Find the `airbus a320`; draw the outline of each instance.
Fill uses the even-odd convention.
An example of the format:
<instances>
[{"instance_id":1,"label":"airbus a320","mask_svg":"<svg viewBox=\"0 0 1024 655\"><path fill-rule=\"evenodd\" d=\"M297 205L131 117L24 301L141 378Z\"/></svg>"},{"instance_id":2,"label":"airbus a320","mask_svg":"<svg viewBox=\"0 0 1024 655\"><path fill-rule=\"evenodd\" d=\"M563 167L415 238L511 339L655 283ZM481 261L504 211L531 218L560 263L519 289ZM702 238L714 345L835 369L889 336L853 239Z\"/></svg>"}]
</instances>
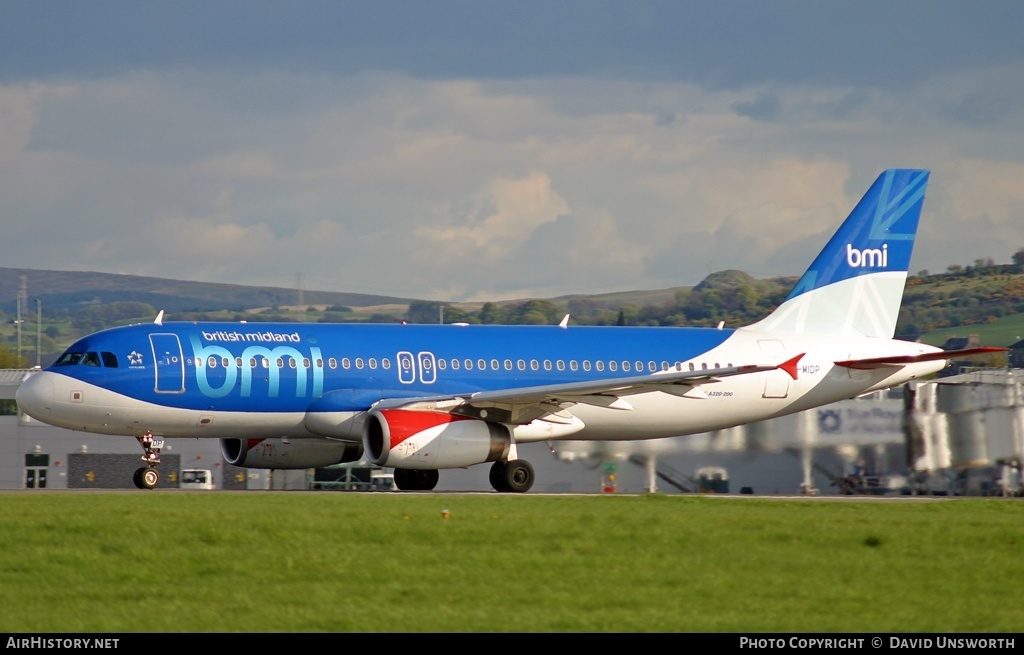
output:
<instances>
[{"instance_id":1,"label":"airbus a320","mask_svg":"<svg viewBox=\"0 0 1024 655\"><path fill-rule=\"evenodd\" d=\"M1004 349L982 348L953 352L893 337L930 172L895 168L881 174L807 269L785 301L764 320L739 328L627 327L546 326L227 323L155 322L108 329L77 340L53 365L26 378L16 394L20 409L37 420L69 429L138 439L144 454L133 481L140 489L157 487L159 456L165 438L219 438L224 459L237 466L264 469L306 469L365 459L394 470L394 482L401 490L432 490L439 482L439 470L489 464L491 487L500 492L527 492L536 480L533 467L517 455L520 443L565 440L641 440L701 433L794 413L928 376L945 367L951 357Z\"/></svg>"}]
</instances>

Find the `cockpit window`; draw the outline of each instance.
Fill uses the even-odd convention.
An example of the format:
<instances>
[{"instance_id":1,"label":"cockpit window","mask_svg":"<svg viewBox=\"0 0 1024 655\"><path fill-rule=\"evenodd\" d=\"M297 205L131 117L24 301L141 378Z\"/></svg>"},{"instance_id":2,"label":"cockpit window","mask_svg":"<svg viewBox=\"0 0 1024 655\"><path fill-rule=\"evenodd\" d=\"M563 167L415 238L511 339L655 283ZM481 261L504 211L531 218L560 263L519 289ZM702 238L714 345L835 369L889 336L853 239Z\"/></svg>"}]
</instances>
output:
<instances>
[{"instance_id":1,"label":"cockpit window","mask_svg":"<svg viewBox=\"0 0 1024 655\"><path fill-rule=\"evenodd\" d=\"M59 357L53 366L66 366L78 364L84 354L83 352L77 352L67 351Z\"/></svg>"},{"instance_id":2,"label":"cockpit window","mask_svg":"<svg viewBox=\"0 0 1024 655\"><path fill-rule=\"evenodd\" d=\"M59 357L53 366L62 366L81 365L99 367L117 368L119 366L117 357L114 353L108 352L99 353L91 351L67 351Z\"/></svg>"}]
</instances>

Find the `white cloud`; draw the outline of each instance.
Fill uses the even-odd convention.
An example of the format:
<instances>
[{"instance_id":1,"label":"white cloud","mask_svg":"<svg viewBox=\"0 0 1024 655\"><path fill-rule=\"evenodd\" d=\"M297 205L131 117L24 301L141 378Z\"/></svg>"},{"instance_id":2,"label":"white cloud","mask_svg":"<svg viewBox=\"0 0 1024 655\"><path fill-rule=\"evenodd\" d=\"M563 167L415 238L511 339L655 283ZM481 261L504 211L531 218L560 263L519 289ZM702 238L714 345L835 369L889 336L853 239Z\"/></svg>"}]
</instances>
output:
<instances>
[{"instance_id":1,"label":"white cloud","mask_svg":"<svg viewBox=\"0 0 1024 655\"><path fill-rule=\"evenodd\" d=\"M417 234L434 241L444 243L467 241L475 251L490 250L500 254L512 247L527 240L537 228L571 211L565 200L552 190L550 177L541 172L532 172L522 179L492 179L474 201L468 216L457 218L457 223L443 226L425 226L417 230Z\"/></svg>"},{"instance_id":2,"label":"white cloud","mask_svg":"<svg viewBox=\"0 0 1024 655\"><path fill-rule=\"evenodd\" d=\"M713 269L738 268L759 276L799 274L878 173L888 166L926 166L934 171L913 266L935 270L989 256L1005 261L1024 243L1016 234L1024 201L1019 183L1024 167L1021 112L1012 107L1020 92L1000 85L1019 74L997 69L930 79L918 87L901 89L763 86L724 90L679 83L606 78L424 81L398 75L167 73L131 74L66 83L0 86L0 191L6 266L110 271L251 284L292 285L299 271L312 287L429 298L544 295L695 284ZM1002 99L997 116L968 111L990 92Z\"/></svg>"}]
</instances>

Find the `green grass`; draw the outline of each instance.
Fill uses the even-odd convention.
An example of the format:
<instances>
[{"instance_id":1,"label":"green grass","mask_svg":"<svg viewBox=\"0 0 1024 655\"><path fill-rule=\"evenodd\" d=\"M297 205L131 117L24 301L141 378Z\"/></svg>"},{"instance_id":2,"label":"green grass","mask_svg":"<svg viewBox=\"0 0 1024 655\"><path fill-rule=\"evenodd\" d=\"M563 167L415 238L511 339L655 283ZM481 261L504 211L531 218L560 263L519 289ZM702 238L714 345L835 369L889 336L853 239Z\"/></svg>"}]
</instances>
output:
<instances>
[{"instance_id":1,"label":"green grass","mask_svg":"<svg viewBox=\"0 0 1024 655\"><path fill-rule=\"evenodd\" d=\"M253 492L65 493L5 494L0 509L0 632L916 632L1019 632L1024 595L1024 505L1019 499L803 500L677 496L539 496Z\"/></svg>"}]
</instances>

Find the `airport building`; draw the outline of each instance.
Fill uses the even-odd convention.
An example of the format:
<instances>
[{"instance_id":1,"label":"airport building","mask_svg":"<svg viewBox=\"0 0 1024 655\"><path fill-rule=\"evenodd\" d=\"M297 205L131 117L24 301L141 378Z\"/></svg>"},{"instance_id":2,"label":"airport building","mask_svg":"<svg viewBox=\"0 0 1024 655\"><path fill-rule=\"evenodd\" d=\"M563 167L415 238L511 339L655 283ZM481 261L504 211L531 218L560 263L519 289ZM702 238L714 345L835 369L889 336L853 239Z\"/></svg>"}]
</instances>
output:
<instances>
[{"instance_id":1,"label":"airport building","mask_svg":"<svg viewBox=\"0 0 1024 655\"><path fill-rule=\"evenodd\" d=\"M537 470L533 491L601 493L908 494L945 495L1021 495L1021 463L1024 458L1024 371L1017 369L986 369L898 388L780 418L709 433L639 442L561 442L525 444L519 451ZM142 465L142 449L134 438L97 435L48 426L22 414L0 416L0 489L135 488L131 474ZM365 464L327 470L277 471L235 468L223 460L218 439L168 439L160 457L161 488L187 487L242 490L389 489L388 473ZM488 464L442 471L437 490L489 491ZM31 370L1 370L0 399L13 399L19 383ZM198 480L209 471L211 485Z\"/></svg>"}]
</instances>

